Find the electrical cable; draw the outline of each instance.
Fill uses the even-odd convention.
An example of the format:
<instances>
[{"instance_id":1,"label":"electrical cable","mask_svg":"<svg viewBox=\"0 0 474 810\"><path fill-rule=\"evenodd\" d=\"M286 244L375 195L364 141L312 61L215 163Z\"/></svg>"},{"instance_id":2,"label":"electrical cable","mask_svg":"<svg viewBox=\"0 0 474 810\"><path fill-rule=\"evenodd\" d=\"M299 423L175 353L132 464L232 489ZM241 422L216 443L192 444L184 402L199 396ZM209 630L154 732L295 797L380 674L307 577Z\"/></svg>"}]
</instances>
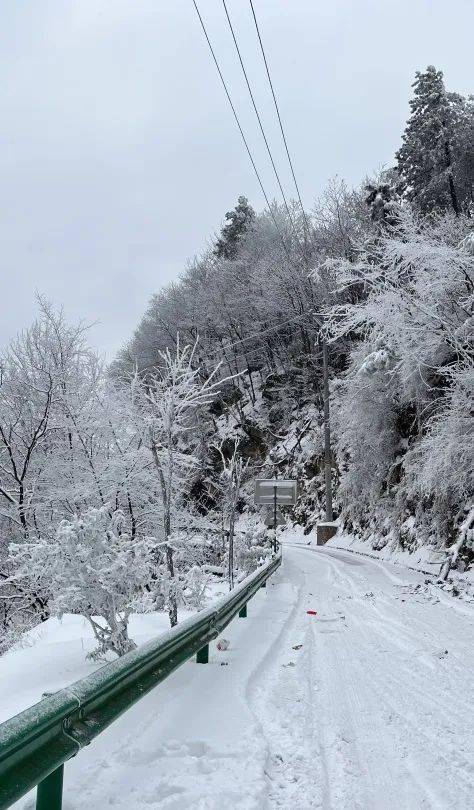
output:
<instances>
[{"instance_id":1,"label":"electrical cable","mask_svg":"<svg viewBox=\"0 0 474 810\"><path fill-rule=\"evenodd\" d=\"M236 35L233 27L225 0L221 0L223 5L238 57L255 113L266 148L283 200L298 246L303 250L300 245L298 236L279 175L268 141L250 83L238 43Z\"/></svg>"},{"instance_id":2,"label":"electrical cable","mask_svg":"<svg viewBox=\"0 0 474 810\"><path fill-rule=\"evenodd\" d=\"M220 67L204 23L197 4L196 0L192 0L207 42L231 108L247 152L268 208L270 214L286 253L290 260L290 254L288 248L278 225L257 168L251 151L241 125Z\"/></svg>"},{"instance_id":3,"label":"electrical cable","mask_svg":"<svg viewBox=\"0 0 474 810\"><path fill-rule=\"evenodd\" d=\"M208 356L219 355L224 351L230 349L257 338L259 338L263 335L278 331L289 324L293 324L298 321L313 314L316 318L323 317L324 313L315 312L312 308L306 312L291 318L276 325L252 334L246 337L231 343L224 345L218 350L208 353Z\"/></svg>"},{"instance_id":4,"label":"electrical cable","mask_svg":"<svg viewBox=\"0 0 474 810\"><path fill-rule=\"evenodd\" d=\"M263 335L272 333L281 330L283 327L296 322L311 315L315 316L316 320L323 317L324 313L315 312L314 309L309 309L308 311L293 317L276 325L252 334L246 337L230 343L223 345L217 350L206 352L206 357L222 356L222 352L248 342ZM142 371L155 368L157 364L152 364L143 368ZM251 352L262 350L260 349L252 349ZM237 355L237 357L245 357L245 355ZM318 322L319 327L321 322Z\"/></svg>"},{"instance_id":5,"label":"electrical cable","mask_svg":"<svg viewBox=\"0 0 474 810\"><path fill-rule=\"evenodd\" d=\"M253 4L253 0L249 0L256 29L264 62L269 83L271 90L274 103L282 136L292 175L302 212L307 233L309 237L309 227L300 192L289 150L281 117L273 85L260 31Z\"/></svg>"}]
</instances>

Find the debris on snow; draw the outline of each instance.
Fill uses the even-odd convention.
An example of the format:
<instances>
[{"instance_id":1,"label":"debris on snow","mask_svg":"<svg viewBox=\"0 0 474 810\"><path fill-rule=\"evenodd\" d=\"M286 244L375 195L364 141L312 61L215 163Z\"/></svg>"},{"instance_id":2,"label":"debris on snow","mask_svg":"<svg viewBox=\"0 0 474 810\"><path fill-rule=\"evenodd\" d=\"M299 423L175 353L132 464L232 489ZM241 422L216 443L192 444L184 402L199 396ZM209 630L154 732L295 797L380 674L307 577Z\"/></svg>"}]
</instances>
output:
<instances>
[{"instance_id":1,"label":"debris on snow","mask_svg":"<svg viewBox=\"0 0 474 810\"><path fill-rule=\"evenodd\" d=\"M225 639L222 639L217 642L216 647L219 651L225 651L229 649L230 644L229 640Z\"/></svg>"}]
</instances>

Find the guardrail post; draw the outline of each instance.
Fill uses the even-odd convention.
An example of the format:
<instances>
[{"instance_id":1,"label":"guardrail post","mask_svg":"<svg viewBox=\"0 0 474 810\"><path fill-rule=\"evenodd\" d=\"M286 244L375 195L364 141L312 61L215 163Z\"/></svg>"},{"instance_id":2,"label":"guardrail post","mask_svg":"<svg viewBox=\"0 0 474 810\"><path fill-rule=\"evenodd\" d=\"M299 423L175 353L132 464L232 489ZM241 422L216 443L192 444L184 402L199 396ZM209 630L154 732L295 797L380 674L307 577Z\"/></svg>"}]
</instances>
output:
<instances>
[{"instance_id":1,"label":"guardrail post","mask_svg":"<svg viewBox=\"0 0 474 810\"><path fill-rule=\"evenodd\" d=\"M238 615L239 615L240 618L246 618L247 616L247 604L245 604L240 610Z\"/></svg>"},{"instance_id":2,"label":"guardrail post","mask_svg":"<svg viewBox=\"0 0 474 810\"><path fill-rule=\"evenodd\" d=\"M62 765L46 777L43 781L38 784L37 789L36 810L61 810L62 806L63 778L64 766Z\"/></svg>"},{"instance_id":3,"label":"guardrail post","mask_svg":"<svg viewBox=\"0 0 474 810\"><path fill-rule=\"evenodd\" d=\"M207 664L209 660L209 645L207 644L199 650L197 651L196 658L196 663L205 664Z\"/></svg>"}]
</instances>

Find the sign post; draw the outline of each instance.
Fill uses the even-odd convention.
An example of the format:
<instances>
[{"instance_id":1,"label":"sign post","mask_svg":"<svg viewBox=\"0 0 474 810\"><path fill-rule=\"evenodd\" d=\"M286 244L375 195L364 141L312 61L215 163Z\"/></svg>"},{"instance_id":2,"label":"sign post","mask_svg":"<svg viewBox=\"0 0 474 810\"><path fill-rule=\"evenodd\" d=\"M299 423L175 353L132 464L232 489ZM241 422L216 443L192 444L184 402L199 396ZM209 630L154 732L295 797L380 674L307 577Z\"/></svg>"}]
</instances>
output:
<instances>
[{"instance_id":1,"label":"sign post","mask_svg":"<svg viewBox=\"0 0 474 810\"><path fill-rule=\"evenodd\" d=\"M269 511L265 520L266 525L274 528L274 538L273 545L275 553L277 548L277 542L276 538L277 526L284 523L283 517L277 507L295 505L297 501L297 481L290 479L256 479L255 484L255 505L265 505L269 507Z\"/></svg>"}]
</instances>

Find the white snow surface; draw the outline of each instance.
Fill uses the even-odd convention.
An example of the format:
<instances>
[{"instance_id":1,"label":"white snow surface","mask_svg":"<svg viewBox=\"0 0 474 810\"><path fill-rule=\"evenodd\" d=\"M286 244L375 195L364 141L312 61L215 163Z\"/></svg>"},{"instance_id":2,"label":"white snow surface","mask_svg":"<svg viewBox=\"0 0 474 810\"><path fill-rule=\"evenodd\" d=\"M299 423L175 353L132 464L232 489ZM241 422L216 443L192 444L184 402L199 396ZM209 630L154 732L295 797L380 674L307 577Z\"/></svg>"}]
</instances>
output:
<instances>
[{"instance_id":1,"label":"white snow surface","mask_svg":"<svg viewBox=\"0 0 474 810\"><path fill-rule=\"evenodd\" d=\"M367 556L380 561L387 561L405 568L412 568L425 574L435 582L439 576L442 564L446 558L446 551L436 550L423 544L412 552L400 549L396 541L389 542L380 549L369 542L340 530L327 542L326 547L338 550L346 550L359 555ZM449 581L455 584L460 592L459 597L467 601L474 601L474 568L471 567L468 571L461 571L452 568L449 575ZM449 583L442 587L448 592L451 588ZM375 541L381 537L374 537Z\"/></svg>"},{"instance_id":2,"label":"white snow surface","mask_svg":"<svg viewBox=\"0 0 474 810\"><path fill-rule=\"evenodd\" d=\"M416 587L425 580L422 574L329 548L316 548L303 542L285 546L283 566L249 603L247 619L235 619L224 633L230 648L220 653L213 643L209 666L188 662L131 709L65 767L65 810L111 807L126 810L197 808L201 810L269 808L344 810L441 810L474 807L474 607L441 593L439 598ZM56 689L92 670L94 665L84 661L84 649L91 643L86 625L76 617L67 617L62 624L52 621L44 625L34 646L12 652L0 660L2 719L36 700L45 689ZM158 631L161 618L138 616L131 635L142 642ZM17 802L15 808L33 808L32 797Z\"/></svg>"}]
</instances>

